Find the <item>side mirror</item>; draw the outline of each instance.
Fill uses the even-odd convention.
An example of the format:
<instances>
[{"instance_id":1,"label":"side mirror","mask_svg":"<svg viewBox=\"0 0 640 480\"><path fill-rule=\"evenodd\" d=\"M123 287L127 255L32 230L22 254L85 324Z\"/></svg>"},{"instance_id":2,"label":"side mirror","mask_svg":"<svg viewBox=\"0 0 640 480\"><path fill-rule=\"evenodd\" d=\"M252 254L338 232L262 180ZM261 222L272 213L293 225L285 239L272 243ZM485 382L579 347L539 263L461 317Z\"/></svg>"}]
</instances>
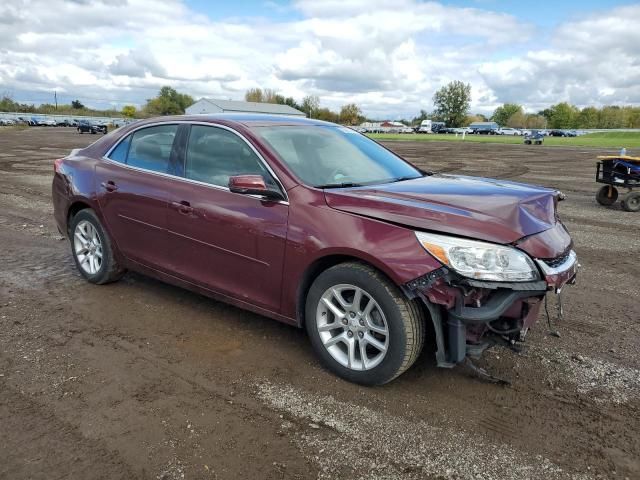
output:
<instances>
[{"instance_id":1,"label":"side mirror","mask_svg":"<svg viewBox=\"0 0 640 480\"><path fill-rule=\"evenodd\" d=\"M228 187L231 192L248 195L259 195L272 200L284 200L283 196L280 191L271 189L266 185L264 178L260 175L237 175L229 177Z\"/></svg>"}]
</instances>

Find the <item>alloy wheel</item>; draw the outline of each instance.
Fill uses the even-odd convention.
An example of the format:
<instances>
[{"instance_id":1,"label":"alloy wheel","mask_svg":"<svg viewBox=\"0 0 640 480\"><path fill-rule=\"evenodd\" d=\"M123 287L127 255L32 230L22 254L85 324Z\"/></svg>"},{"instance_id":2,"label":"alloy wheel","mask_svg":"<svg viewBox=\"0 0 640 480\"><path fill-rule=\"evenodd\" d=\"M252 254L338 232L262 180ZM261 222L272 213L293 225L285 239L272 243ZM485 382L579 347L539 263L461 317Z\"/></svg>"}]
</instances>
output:
<instances>
[{"instance_id":1,"label":"alloy wheel","mask_svg":"<svg viewBox=\"0 0 640 480\"><path fill-rule=\"evenodd\" d=\"M389 331L386 318L381 308L372 295L359 287L348 284L340 284L328 288L321 297L317 307L316 316L316 326L322 343L331 356L343 366L353 370L370 370L380 364L384 358L389 348Z\"/></svg>"},{"instance_id":2,"label":"alloy wheel","mask_svg":"<svg viewBox=\"0 0 640 480\"><path fill-rule=\"evenodd\" d=\"M74 250L78 263L83 270L90 275L94 275L99 272L102 266L103 254L102 242L95 226L88 221L82 220L77 225L74 232Z\"/></svg>"}]
</instances>

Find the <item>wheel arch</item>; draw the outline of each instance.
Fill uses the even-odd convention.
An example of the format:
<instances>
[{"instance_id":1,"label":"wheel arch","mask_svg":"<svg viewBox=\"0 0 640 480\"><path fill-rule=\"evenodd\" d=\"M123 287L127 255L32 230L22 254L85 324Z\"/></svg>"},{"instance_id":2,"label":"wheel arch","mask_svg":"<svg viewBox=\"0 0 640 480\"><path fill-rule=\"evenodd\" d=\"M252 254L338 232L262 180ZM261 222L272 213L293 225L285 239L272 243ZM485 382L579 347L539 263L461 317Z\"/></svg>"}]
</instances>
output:
<instances>
[{"instance_id":1,"label":"wheel arch","mask_svg":"<svg viewBox=\"0 0 640 480\"><path fill-rule=\"evenodd\" d=\"M364 255L360 255L350 252L348 253L330 253L317 258L311 262L304 272L299 282L296 297L296 313L297 323L299 327L303 328L305 324L305 309L308 292L315 279L322 273L332 267L343 263L352 262L358 262L369 266L375 269L391 282L402 290L399 283L394 280L390 272L377 262L366 259Z\"/></svg>"},{"instance_id":2,"label":"wheel arch","mask_svg":"<svg viewBox=\"0 0 640 480\"><path fill-rule=\"evenodd\" d=\"M71 226L71 222L74 217L82 210L90 208L93 208L89 203L84 200L76 200L71 203L67 211L67 217L66 215L67 223L67 234Z\"/></svg>"}]
</instances>

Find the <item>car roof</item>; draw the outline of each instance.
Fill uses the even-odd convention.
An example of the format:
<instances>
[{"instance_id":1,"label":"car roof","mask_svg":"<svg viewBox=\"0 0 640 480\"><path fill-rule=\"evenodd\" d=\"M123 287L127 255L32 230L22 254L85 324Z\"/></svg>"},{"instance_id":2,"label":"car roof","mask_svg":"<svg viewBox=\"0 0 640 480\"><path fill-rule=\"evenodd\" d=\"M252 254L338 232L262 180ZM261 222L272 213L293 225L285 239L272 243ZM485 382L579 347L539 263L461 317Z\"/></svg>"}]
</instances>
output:
<instances>
[{"instance_id":1,"label":"car roof","mask_svg":"<svg viewBox=\"0 0 640 480\"><path fill-rule=\"evenodd\" d=\"M241 124L247 127L287 125L298 126L302 125L311 126L337 126L336 124L319 120L304 118L305 117L273 114L245 113L215 113L209 114L185 115L158 117L147 119L135 123L138 125L149 123L185 121L193 122L222 123L228 124L230 123Z\"/></svg>"}]
</instances>

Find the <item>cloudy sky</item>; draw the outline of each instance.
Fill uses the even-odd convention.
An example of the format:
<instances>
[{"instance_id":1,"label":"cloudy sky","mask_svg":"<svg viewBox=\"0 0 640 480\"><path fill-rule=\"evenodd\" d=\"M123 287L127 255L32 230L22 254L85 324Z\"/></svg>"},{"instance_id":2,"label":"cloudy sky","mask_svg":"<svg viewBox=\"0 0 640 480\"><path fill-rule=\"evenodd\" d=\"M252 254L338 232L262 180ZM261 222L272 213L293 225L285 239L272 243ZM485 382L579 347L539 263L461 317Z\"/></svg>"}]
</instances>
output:
<instances>
[{"instance_id":1,"label":"cloudy sky","mask_svg":"<svg viewBox=\"0 0 640 480\"><path fill-rule=\"evenodd\" d=\"M22 102L52 102L54 89L62 103L77 99L93 107L141 105L165 84L196 97L240 99L250 87L271 88L300 100L306 94L319 95L322 105L337 109L342 104L356 102L370 118L398 118L415 116L421 108L430 110L434 91L451 80L462 80L472 85L472 112L489 113L502 102L519 102L532 112L562 100L579 105L640 104L640 4L621 1L519 1L479 0L428 2L413 0L301 0L297 1L115 0L6 0L0 3L0 92Z\"/></svg>"}]
</instances>

